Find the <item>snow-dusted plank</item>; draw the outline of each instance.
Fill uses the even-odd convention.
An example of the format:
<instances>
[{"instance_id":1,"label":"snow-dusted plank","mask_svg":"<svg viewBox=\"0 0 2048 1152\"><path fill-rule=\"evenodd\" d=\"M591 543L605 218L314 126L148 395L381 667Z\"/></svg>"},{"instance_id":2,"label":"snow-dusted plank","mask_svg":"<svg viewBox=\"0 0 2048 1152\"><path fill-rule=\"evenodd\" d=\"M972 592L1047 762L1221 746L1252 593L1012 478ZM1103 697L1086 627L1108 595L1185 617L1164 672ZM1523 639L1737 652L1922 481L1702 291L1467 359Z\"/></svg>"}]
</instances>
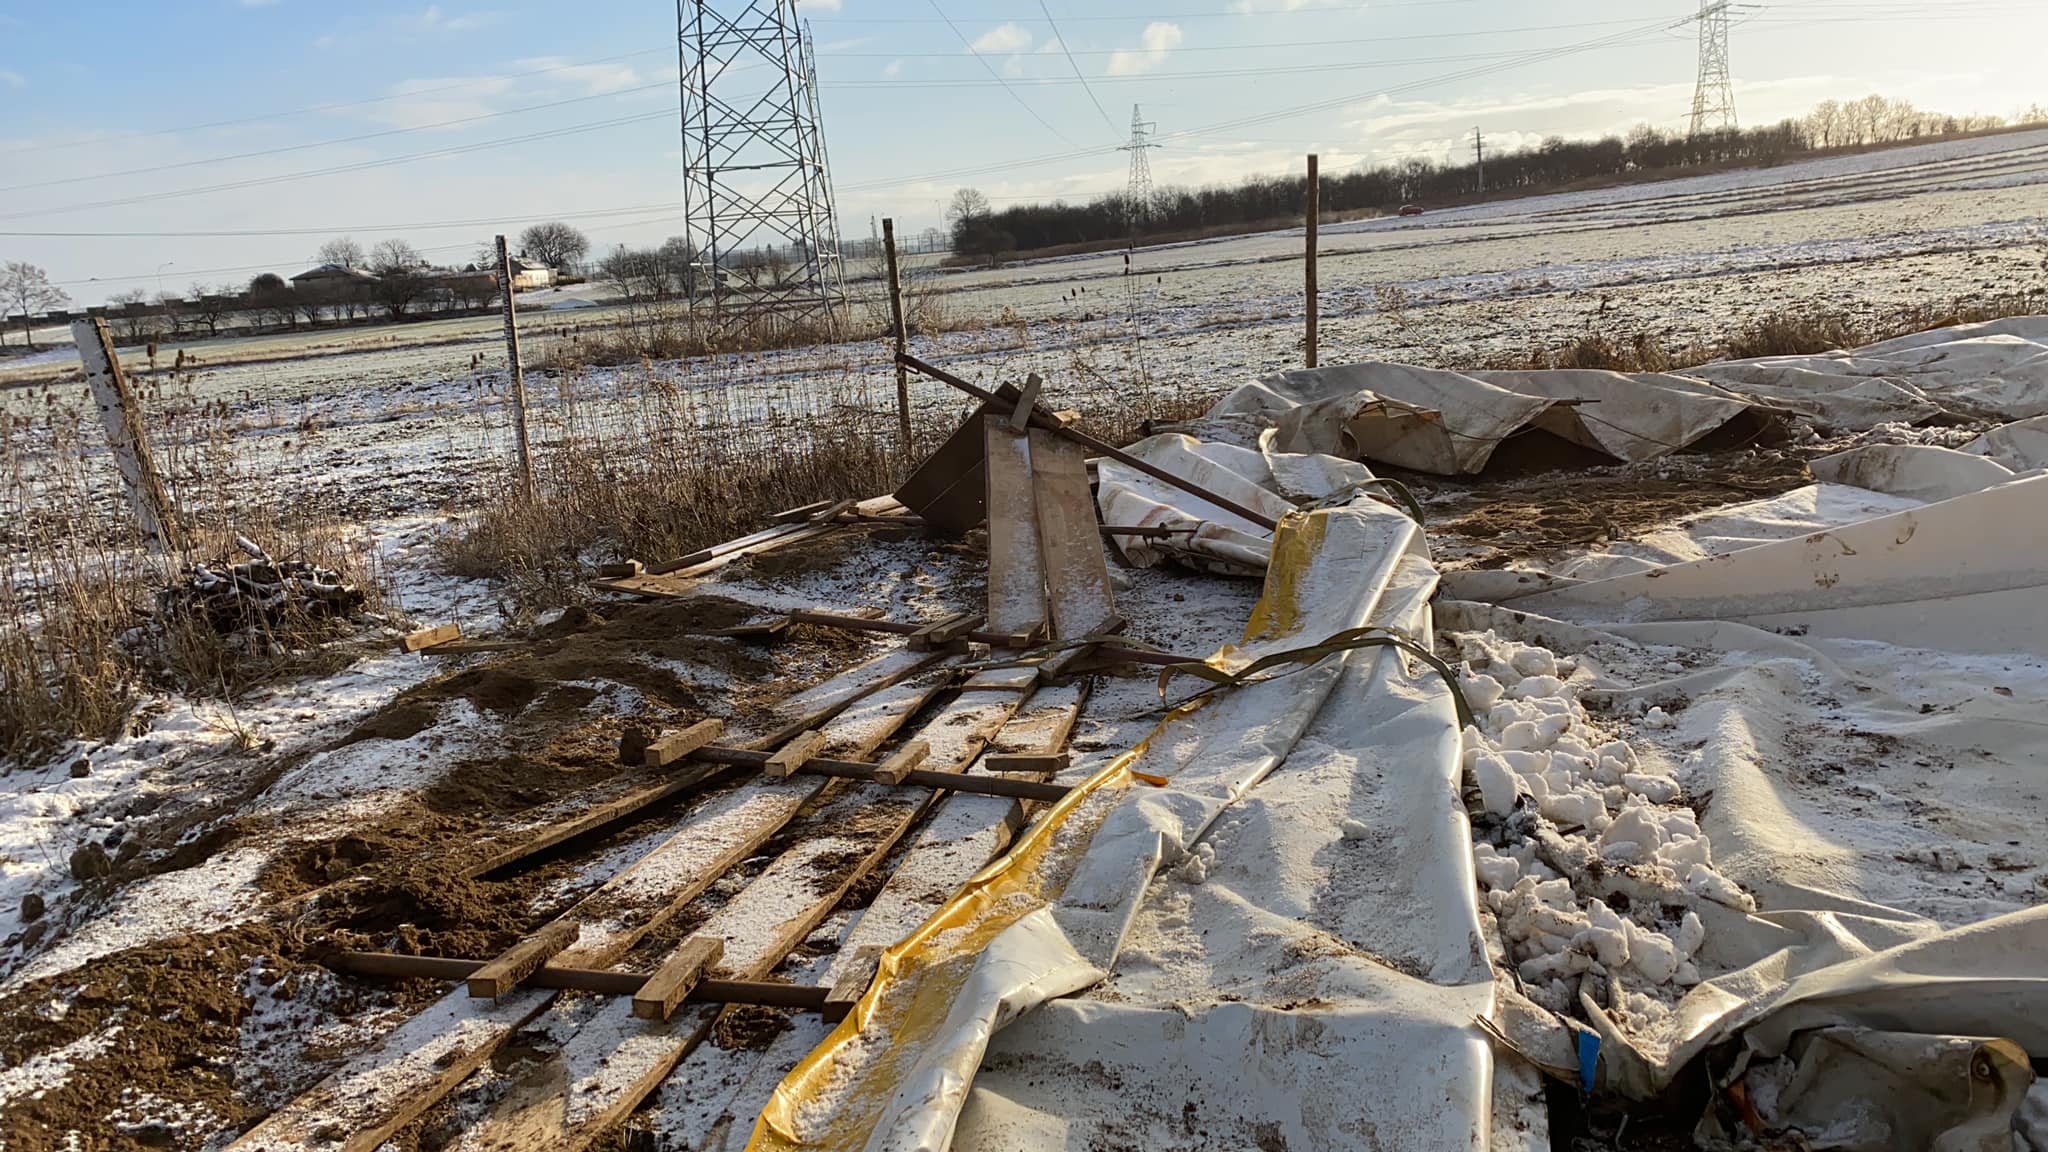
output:
<instances>
[{"instance_id":1,"label":"snow-dusted plank","mask_svg":"<svg viewBox=\"0 0 2048 1152\"><path fill-rule=\"evenodd\" d=\"M1013 799L949 793L907 849L886 884L854 926L824 974L823 983L834 984L864 947L891 945L916 928L976 872L1005 848L1023 822L1022 805ZM663 1147L709 1152L743 1149L759 1112L776 1086L830 1030L818 1017L799 1014L791 1031L780 1035L763 1052L727 1052L708 1045L697 1049L668 1079L686 1090L664 1094L662 1107L651 1120ZM1080 683L1040 690L1004 724L987 746L989 751L1040 752L1063 748L1086 695Z\"/></svg>"},{"instance_id":2,"label":"snow-dusted plank","mask_svg":"<svg viewBox=\"0 0 2048 1152\"><path fill-rule=\"evenodd\" d=\"M1022 633L1036 631L1046 620L1045 583L1032 479L1029 437L1010 430L1004 417L992 415L984 418L989 563L987 571L988 631L1000 633Z\"/></svg>"},{"instance_id":3,"label":"snow-dusted plank","mask_svg":"<svg viewBox=\"0 0 2048 1152\"><path fill-rule=\"evenodd\" d=\"M458 990L403 1025L374 1050L359 1055L230 1146L236 1151L296 1148L367 1152L449 1092L553 998L524 992L498 1003L528 1005L518 1015L479 1014L462 1006L479 1004ZM674 835L568 910L560 919L579 925L578 940L555 959L559 965L605 968L775 834L828 783L822 778L783 780L756 778L704 804L685 819ZM450 1064L397 1059L414 1046L457 1053ZM848 718L848 729L871 734L872 718ZM908 685L912 693L929 693L929 686ZM835 710L850 702L834 692ZM896 664L883 669L893 677Z\"/></svg>"},{"instance_id":4,"label":"snow-dusted plank","mask_svg":"<svg viewBox=\"0 0 2048 1152\"><path fill-rule=\"evenodd\" d=\"M460 1152L503 1152L543 1148L576 1152L623 1120L710 1031L720 1010L708 1006L683 1013L658 1028L632 1018L628 1002L607 1004L577 1028L561 1051L522 1073L514 1091L461 1139ZM830 913L853 883L882 860L936 795L865 784L848 788L807 823L823 833L795 845L695 931L697 935L723 938L726 948L717 972L730 978L763 979ZM959 771L971 762L1018 709L1022 696L1010 691L964 692L912 734L934 748L928 763L938 770ZM835 872L854 853L864 853L854 870Z\"/></svg>"},{"instance_id":5,"label":"snow-dusted plank","mask_svg":"<svg viewBox=\"0 0 2048 1152\"><path fill-rule=\"evenodd\" d=\"M1076 443L1048 430L1034 429L1029 432L1032 482L1053 640L1075 639L1105 631L1116 617L1116 606L1110 584L1095 502L1088 483L1084 450Z\"/></svg>"}]
</instances>

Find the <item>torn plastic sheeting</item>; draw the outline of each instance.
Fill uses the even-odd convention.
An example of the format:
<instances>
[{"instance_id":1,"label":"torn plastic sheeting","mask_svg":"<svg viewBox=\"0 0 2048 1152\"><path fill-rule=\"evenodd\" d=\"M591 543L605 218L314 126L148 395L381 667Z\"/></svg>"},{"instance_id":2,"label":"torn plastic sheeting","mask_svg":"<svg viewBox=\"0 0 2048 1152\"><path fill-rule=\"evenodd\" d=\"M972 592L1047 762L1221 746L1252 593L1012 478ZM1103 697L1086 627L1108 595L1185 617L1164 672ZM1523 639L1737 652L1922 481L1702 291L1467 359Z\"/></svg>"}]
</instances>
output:
<instances>
[{"instance_id":1,"label":"torn plastic sheeting","mask_svg":"<svg viewBox=\"0 0 2048 1152\"><path fill-rule=\"evenodd\" d=\"M1347 661L1333 656L1291 676L1255 684L1170 715L1152 735L1065 797L1002 859L978 875L925 925L883 954L875 982L849 1019L780 1086L757 1126L750 1148L883 1147L945 1149L989 1039L1003 1025L1044 1000L1085 988L1107 974L1148 882L1167 855L1183 853L1211 822L1277 765L1315 716ZM1421 548L1420 532L1407 516L1363 501L1357 506L1289 516L1277 534L1265 592L1247 627L1245 647L1214 659L1238 662L1366 622L1407 552ZM1133 787L1140 778L1164 778L1161 787Z\"/></svg>"},{"instance_id":2,"label":"torn plastic sheeting","mask_svg":"<svg viewBox=\"0 0 2048 1152\"><path fill-rule=\"evenodd\" d=\"M1155 540L1138 537L1111 537L1130 564L1149 568L1172 556L1198 568L1236 575L1256 575L1265 569L1272 536L1250 521L1146 474L1105 459L1098 466L1098 506L1104 524L1194 529L1189 533ZM1126 448L1131 455L1277 520L1297 508L1294 499L1321 499L1374 478L1362 464L1324 456L1304 456L1202 441L1186 435L1161 433Z\"/></svg>"},{"instance_id":3,"label":"torn plastic sheeting","mask_svg":"<svg viewBox=\"0 0 2048 1152\"><path fill-rule=\"evenodd\" d=\"M2048 467L2048 415L2001 425L1988 431L1977 439L1964 446L1963 451L1987 457L2000 463L2017 473Z\"/></svg>"},{"instance_id":4,"label":"torn plastic sheeting","mask_svg":"<svg viewBox=\"0 0 2048 1152\"><path fill-rule=\"evenodd\" d=\"M1688 373L1737 392L1805 413L1837 429L1864 430L1888 421L1919 421L1942 415L1987 419L2019 420L2048 414L2048 316L2025 316L1919 333L1855 349L1810 356L1781 356L1710 364L1688 369Z\"/></svg>"},{"instance_id":5,"label":"torn plastic sheeting","mask_svg":"<svg viewBox=\"0 0 2048 1152\"><path fill-rule=\"evenodd\" d=\"M1448 689L1438 678L1405 670L1401 653L1379 650L1354 652L1316 718L1279 767L1213 822L1193 854L1149 883L1124 945L1103 982L1078 995L1043 1004L993 1038L951 1143L952 1152L1005 1152L1015 1148L1136 1147L1166 1150L1282 1146L1299 1151L1358 1147L1369 1130L1381 1146L1409 1149L1485 1149L1493 1079L1492 1055L1472 1020L1491 1011L1495 986L1480 928L1467 822L1458 790L1461 736ZM1370 623L1427 638L1434 569L1410 555L1381 599Z\"/></svg>"},{"instance_id":6,"label":"torn plastic sheeting","mask_svg":"<svg viewBox=\"0 0 2048 1152\"><path fill-rule=\"evenodd\" d=\"M1813 460L1810 467L1815 479L1931 502L1950 499L2015 479L2013 470L1984 456L1928 445L1873 444Z\"/></svg>"},{"instance_id":7,"label":"torn plastic sheeting","mask_svg":"<svg viewBox=\"0 0 2048 1152\"><path fill-rule=\"evenodd\" d=\"M1277 449L1367 459L1440 475L1481 472L1502 440L1526 429L1540 429L1622 460L1652 459L1684 447L1750 410L1753 403L1696 380L1660 373L1627 374L1592 370L1458 372L1379 362L1288 371L1236 389L1210 410L1209 417L1258 416L1273 423Z\"/></svg>"},{"instance_id":8,"label":"torn plastic sheeting","mask_svg":"<svg viewBox=\"0 0 2048 1152\"><path fill-rule=\"evenodd\" d=\"M1730 620L1768 628L1801 628L1819 636L1866 639L1953 652L2048 651L2048 477L2037 477L1818 533L1688 563L1546 591L1517 602L1520 608L1581 621Z\"/></svg>"}]
</instances>

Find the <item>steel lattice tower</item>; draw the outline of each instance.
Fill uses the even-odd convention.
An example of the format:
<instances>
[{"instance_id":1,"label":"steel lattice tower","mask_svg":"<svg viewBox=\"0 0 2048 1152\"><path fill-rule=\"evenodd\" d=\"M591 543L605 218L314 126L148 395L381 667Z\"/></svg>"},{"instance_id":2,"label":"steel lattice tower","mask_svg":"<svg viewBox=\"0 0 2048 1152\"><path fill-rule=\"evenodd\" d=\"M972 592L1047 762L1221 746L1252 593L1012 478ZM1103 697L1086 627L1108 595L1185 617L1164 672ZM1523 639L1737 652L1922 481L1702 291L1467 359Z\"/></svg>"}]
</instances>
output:
<instances>
[{"instance_id":1,"label":"steel lattice tower","mask_svg":"<svg viewBox=\"0 0 2048 1152\"><path fill-rule=\"evenodd\" d=\"M1119 149L1131 152L1130 172L1127 193L1127 215L1130 226L1135 228L1142 217L1150 215L1153 193L1148 151L1160 145L1148 141L1148 136L1156 130L1156 123L1142 120L1139 105L1133 104L1130 142Z\"/></svg>"},{"instance_id":2,"label":"steel lattice tower","mask_svg":"<svg viewBox=\"0 0 2048 1152\"><path fill-rule=\"evenodd\" d=\"M1728 18L1730 0L1702 0L1697 19L1699 33L1698 76L1691 112L1689 134L1695 136L1707 131L1737 128L1737 123L1729 65Z\"/></svg>"},{"instance_id":3,"label":"steel lattice tower","mask_svg":"<svg viewBox=\"0 0 2048 1152\"><path fill-rule=\"evenodd\" d=\"M796 17L795 0L677 0L685 235L696 253L696 273L690 285L691 303L708 302L719 316L742 316L768 309L791 318L833 321L844 293L838 236L809 32ZM787 266L762 272L755 254L784 257ZM752 264L756 283L734 271Z\"/></svg>"}]
</instances>

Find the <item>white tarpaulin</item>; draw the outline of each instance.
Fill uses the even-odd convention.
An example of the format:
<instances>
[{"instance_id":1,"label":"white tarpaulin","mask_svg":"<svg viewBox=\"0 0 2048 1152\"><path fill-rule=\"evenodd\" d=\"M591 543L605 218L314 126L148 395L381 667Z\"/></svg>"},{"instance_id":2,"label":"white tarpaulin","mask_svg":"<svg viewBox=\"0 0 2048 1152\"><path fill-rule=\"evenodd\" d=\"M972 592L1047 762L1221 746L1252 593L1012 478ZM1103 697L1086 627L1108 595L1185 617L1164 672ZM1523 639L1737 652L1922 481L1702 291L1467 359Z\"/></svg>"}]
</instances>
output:
<instances>
[{"instance_id":1,"label":"white tarpaulin","mask_svg":"<svg viewBox=\"0 0 2048 1152\"><path fill-rule=\"evenodd\" d=\"M1888 421L1918 421L1938 417L2014 421L2048 414L2048 317L2028 316L1934 330L1851 350L1811 356L1772 357L1710 364L1686 370L1690 374L1737 392L1808 415L1833 429L1863 430Z\"/></svg>"},{"instance_id":2,"label":"white tarpaulin","mask_svg":"<svg viewBox=\"0 0 2048 1152\"><path fill-rule=\"evenodd\" d=\"M1367 459L1441 475L1482 471L1501 441L1525 429L1539 429L1622 460L1652 459L1688 445L1751 409L1751 403L1696 380L1665 374L1575 370L1467 373L1374 362L1285 372L1236 389L1213 407L1208 416L1222 418L1257 417L1273 424L1276 450Z\"/></svg>"},{"instance_id":3,"label":"white tarpaulin","mask_svg":"<svg viewBox=\"0 0 2048 1152\"><path fill-rule=\"evenodd\" d=\"M1150 568L1170 555L1198 568L1232 574L1258 574L1265 571L1272 533L1238 515L1130 467L1105 459L1098 466L1098 503L1102 524L1182 529L1186 532L1159 538L1111 536L1130 564ZM1171 433L1152 436L1127 447L1127 453L1276 520L1297 507L1297 503L1326 499L1375 479L1364 465L1325 455L1302 455L1271 450L1269 433L1258 450Z\"/></svg>"}]
</instances>

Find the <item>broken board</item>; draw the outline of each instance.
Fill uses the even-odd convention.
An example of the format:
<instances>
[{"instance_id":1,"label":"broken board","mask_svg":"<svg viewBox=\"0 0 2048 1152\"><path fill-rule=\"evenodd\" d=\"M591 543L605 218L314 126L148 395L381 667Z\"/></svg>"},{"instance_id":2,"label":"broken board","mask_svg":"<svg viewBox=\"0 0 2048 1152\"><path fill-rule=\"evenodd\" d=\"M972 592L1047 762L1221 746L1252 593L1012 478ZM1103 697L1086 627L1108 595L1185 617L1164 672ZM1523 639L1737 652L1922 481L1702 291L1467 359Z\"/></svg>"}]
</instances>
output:
<instances>
[{"instance_id":1,"label":"broken board","mask_svg":"<svg viewBox=\"0 0 2048 1152\"><path fill-rule=\"evenodd\" d=\"M1028 433L1032 486L1053 640L1076 639L1108 630L1117 616L1095 504L1088 482L1083 447L1053 432L1032 428Z\"/></svg>"},{"instance_id":2,"label":"broken board","mask_svg":"<svg viewBox=\"0 0 2048 1152\"><path fill-rule=\"evenodd\" d=\"M984 419L986 461L986 503L988 523L987 630L996 633L1036 632L1045 624L1047 613L1045 581L1033 484L1030 436L1012 431L1003 417L992 415Z\"/></svg>"}]
</instances>

